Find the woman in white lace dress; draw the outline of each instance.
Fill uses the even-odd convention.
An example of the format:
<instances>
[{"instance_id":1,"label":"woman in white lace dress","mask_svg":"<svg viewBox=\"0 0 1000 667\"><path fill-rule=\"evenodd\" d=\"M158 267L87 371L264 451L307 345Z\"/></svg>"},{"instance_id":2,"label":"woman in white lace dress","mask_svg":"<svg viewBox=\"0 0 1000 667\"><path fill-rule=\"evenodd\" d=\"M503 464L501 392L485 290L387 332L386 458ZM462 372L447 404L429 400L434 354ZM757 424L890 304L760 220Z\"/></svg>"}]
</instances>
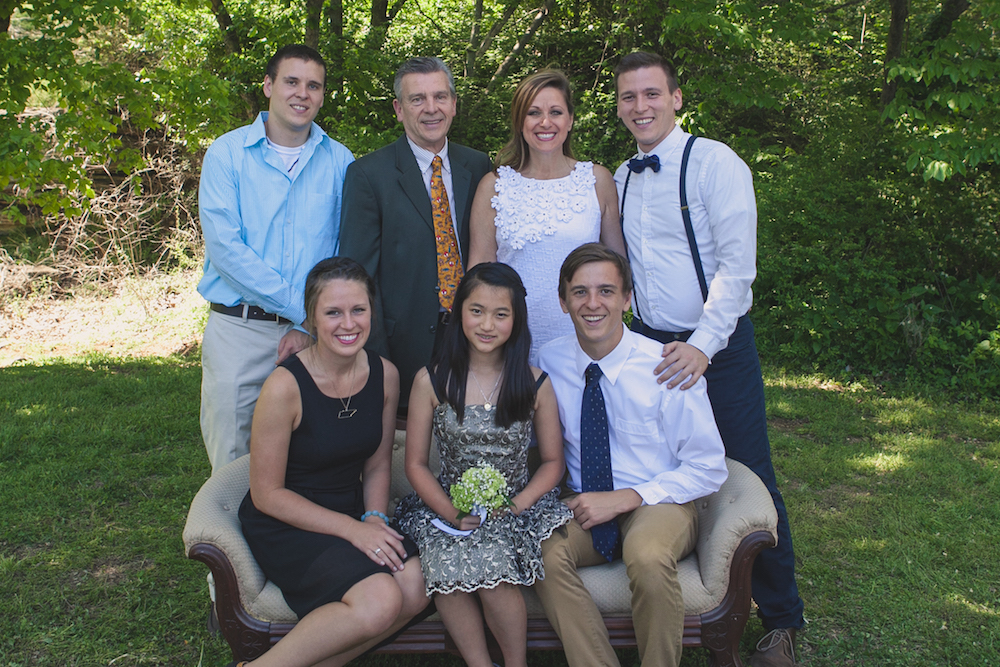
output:
<instances>
[{"instance_id":1,"label":"woman in white lace dress","mask_svg":"<svg viewBox=\"0 0 1000 667\"><path fill-rule=\"evenodd\" d=\"M574 105L569 81L561 71L544 69L526 78L516 87L511 106L511 139L497 157L498 168L480 181L471 212L471 245L468 266L495 260L510 265L520 274L527 291L528 321L532 338L530 362L536 365L538 348L551 339L574 332L571 319L560 307L557 290L559 269L566 256L581 244L600 240L621 254L626 253L619 223L617 191L611 173L603 167L574 159L571 147Z\"/></svg>"}]
</instances>

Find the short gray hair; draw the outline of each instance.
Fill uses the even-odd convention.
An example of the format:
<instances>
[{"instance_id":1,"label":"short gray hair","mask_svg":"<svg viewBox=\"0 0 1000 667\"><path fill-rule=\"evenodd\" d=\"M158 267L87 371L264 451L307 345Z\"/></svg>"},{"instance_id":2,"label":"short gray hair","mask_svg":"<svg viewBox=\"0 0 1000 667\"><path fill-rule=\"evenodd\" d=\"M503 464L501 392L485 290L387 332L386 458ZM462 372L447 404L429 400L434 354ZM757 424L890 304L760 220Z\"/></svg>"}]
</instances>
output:
<instances>
[{"instance_id":1,"label":"short gray hair","mask_svg":"<svg viewBox=\"0 0 1000 667\"><path fill-rule=\"evenodd\" d=\"M402 78L409 74L431 74L437 72L442 72L446 74L452 98L457 96L453 74L443 60L438 57L414 57L403 63L396 72L393 87L396 98L401 101L402 91Z\"/></svg>"}]
</instances>

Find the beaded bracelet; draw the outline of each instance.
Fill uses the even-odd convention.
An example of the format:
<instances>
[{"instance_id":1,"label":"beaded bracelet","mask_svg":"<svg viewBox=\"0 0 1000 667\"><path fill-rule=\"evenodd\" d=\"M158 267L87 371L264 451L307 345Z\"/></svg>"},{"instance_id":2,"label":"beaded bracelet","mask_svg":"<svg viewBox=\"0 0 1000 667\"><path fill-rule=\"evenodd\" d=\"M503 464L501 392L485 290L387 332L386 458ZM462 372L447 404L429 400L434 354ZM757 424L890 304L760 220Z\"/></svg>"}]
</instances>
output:
<instances>
[{"instance_id":1,"label":"beaded bracelet","mask_svg":"<svg viewBox=\"0 0 1000 667\"><path fill-rule=\"evenodd\" d=\"M361 516L360 521L364 522L368 517L373 516L380 518L387 524L389 523L389 519L386 514L379 511L365 511Z\"/></svg>"}]
</instances>

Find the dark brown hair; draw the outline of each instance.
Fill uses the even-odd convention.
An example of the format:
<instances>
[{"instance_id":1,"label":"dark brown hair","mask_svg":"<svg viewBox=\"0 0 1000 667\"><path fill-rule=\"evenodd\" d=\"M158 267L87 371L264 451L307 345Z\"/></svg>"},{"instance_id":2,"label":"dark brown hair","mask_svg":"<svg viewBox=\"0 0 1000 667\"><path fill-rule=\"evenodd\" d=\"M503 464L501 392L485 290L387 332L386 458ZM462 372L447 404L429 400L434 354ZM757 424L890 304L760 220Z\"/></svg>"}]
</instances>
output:
<instances>
[{"instance_id":1,"label":"dark brown hair","mask_svg":"<svg viewBox=\"0 0 1000 667\"><path fill-rule=\"evenodd\" d=\"M306 327L315 338L315 325L313 321L314 311L317 306L319 297L326 284L333 280L340 279L358 282L364 286L368 297L373 322L374 322L375 284L373 280L359 263L352 259L338 256L325 259L317 263L310 271L307 277L304 292L304 305L306 312Z\"/></svg>"},{"instance_id":2,"label":"dark brown hair","mask_svg":"<svg viewBox=\"0 0 1000 667\"><path fill-rule=\"evenodd\" d=\"M617 89L620 76L626 73L649 67L657 67L662 69L666 76L670 93L676 91L679 87L676 69L671 63L657 54L641 51L637 51L628 54L621 60L615 70L615 84Z\"/></svg>"},{"instance_id":3,"label":"dark brown hair","mask_svg":"<svg viewBox=\"0 0 1000 667\"><path fill-rule=\"evenodd\" d=\"M287 59L294 58L309 62L316 62L322 67L324 75L324 84L327 67L325 61L318 51L308 46L301 44L290 44L280 48L269 60L266 67L266 73L273 83L276 81L279 67L281 62Z\"/></svg>"},{"instance_id":4,"label":"dark brown hair","mask_svg":"<svg viewBox=\"0 0 1000 667\"><path fill-rule=\"evenodd\" d=\"M559 296L565 302L567 288L578 270L584 265L597 262L608 262L613 264L618 271L621 280L623 292L627 294L632 292L633 284L630 267L627 259L602 243L593 242L581 245L570 253L561 266L559 282Z\"/></svg>"}]
</instances>

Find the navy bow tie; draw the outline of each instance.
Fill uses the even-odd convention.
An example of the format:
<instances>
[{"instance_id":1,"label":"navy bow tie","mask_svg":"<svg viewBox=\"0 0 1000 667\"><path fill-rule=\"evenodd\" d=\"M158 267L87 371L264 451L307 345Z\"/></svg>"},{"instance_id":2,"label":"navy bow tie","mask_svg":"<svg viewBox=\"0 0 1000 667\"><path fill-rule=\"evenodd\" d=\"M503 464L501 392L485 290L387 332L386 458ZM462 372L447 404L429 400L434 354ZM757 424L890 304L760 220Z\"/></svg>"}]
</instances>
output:
<instances>
[{"instance_id":1,"label":"navy bow tie","mask_svg":"<svg viewBox=\"0 0 1000 667\"><path fill-rule=\"evenodd\" d=\"M653 172L657 173L661 167L659 157L655 153L642 158L634 158L629 161L628 168L635 173L641 173L648 167L652 168Z\"/></svg>"}]
</instances>

